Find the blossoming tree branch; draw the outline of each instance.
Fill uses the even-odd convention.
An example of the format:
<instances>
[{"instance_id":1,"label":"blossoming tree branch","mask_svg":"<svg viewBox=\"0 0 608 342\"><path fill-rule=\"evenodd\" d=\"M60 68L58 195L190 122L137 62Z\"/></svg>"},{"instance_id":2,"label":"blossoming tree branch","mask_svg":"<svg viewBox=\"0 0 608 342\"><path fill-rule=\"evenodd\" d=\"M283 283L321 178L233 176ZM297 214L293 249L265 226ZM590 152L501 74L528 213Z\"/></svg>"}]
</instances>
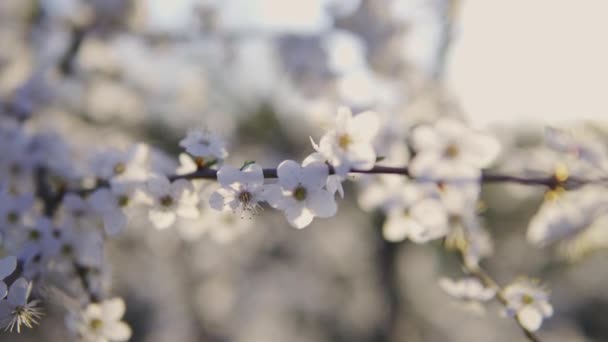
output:
<instances>
[{"instance_id":1,"label":"blossoming tree branch","mask_svg":"<svg viewBox=\"0 0 608 342\"><path fill-rule=\"evenodd\" d=\"M93 341L126 341L131 335L131 329L122 319L125 309L124 301L107 293L108 270L104 246L127 228L133 216L143 212L156 229L169 229L184 220L208 220L213 216L251 223L266 208L278 209L293 228L304 229L314 221L338 215L340 199L346 195L343 184L347 179L359 184L362 207L382 212L385 218L381 228L383 237L392 244L408 240L421 245L436 240L460 255L463 268L462 279L441 278L439 284L451 297L480 309L492 299L501 304L505 315L512 318L529 340L539 340L535 333L553 312L546 286L531 278L522 277L504 285L498 284L479 263L492 252L491 237L480 220L480 192L483 184L500 182L546 187L546 200L530 224L526 238L534 245L546 246L585 227L567 223L564 203L573 203L586 217L586 226L603 213L605 200L596 185L607 180L602 176L607 154L604 149L559 130L547 129L546 144L556 152L553 173L501 174L487 171L500 153L500 145L492 135L470 128L463 120L447 117L415 127L406 141L394 145L387 156L377 154L374 143L384 125L375 112L365 112L354 115L345 107L339 109L333 126L316 141L311 137L313 152L302 161L285 160L275 169L264 169L252 160L238 165L224 164L228 151L222 138L207 130L191 130L180 143L185 152L179 156L180 166L173 170L158 166L154 159L161 153L141 143L126 150L103 150L93 156L83 168L74 162L68 144L58 137L33 130L24 122L2 116L0 128L1 156L0 229L5 256L0 261L0 321L7 331L21 331L23 327L32 328L44 316L39 304L57 292L70 299L66 305L66 326L78 338ZM402 165L386 165L385 160L400 161ZM231 228L217 225L218 230ZM53 287L58 291L42 291Z\"/></svg>"}]
</instances>

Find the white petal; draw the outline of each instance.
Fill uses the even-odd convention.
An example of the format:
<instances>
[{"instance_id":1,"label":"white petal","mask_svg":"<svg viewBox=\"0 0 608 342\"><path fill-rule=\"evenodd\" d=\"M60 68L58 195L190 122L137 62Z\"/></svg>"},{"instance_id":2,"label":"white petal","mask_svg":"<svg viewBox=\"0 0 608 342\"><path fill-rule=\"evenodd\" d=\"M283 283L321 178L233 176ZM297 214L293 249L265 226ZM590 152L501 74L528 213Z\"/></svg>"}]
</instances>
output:
<instances>
[{"instance_id":1,"label":"white petal","mask_svg":"<svg viewBox=\"0 0 608 342\"><path fill-rule=\"evenodd\" d=\"M291 206L285 210L286 217L289 223L294 227L300 229L305 227L309 225L312 221L314 217L313 213L305 207L299 206Z\"/></svg>"},{"instance_id":2,"label":"white petal","mask_svg":"<svg viewBox=\"0 0 608 342\"><path fill-rule=\"evenodd\" d=\"M380 126L380 122L377 113L368 111L355 115L351 121L348 128L351 133L355 139L366 142L371 142L373 138L377 135Z\"/></svg>"},{"instance_id":3,"label":"white petal","mask_svg":"<svg viewBox=\"0 0 608 342\"><path fill-rule=\"evenodd\" d=\"M132 330L126 323L122 322L116 322L109 324L103 329L103 333L105 337L107 337L110 341L114 341L118 342L127 341L129 340L132 334Z\"/></svg>"},{"instance_id":4,"label":"white petal","mask_svg":"<svg viewBox=\"0 0 608 342\"><path fill-rule=\"evenodd\" d=\"M176 213L180 216L186 218L192 218L190 219L198 218L200 213L197 207L196 206L188 205L180 205L177 209Z\"/></svg>"},{"instance_id":5,"label":"white petal","mask_svg":"<svg viewBox=\"0 0 608 342\"><path fill-rule=\"evenodd\" d=\"M301 180L302 184L309 188L320 188L326 185L329 172L329 168L325 163L315 162L301 168Z\"/></svg>"},{"instance_id":6,"label":"white petal","mask_svg":"<svg viewBox=\"0 0 608 342\"><path fill-rule=\"evenodd\" d=\"M26 304L31 290L31 283L24 278L18 278L10 287L8 297L8 301L14 306L22 306Z\"/></svg>"},{"instance_id":7,"label":"white petal","mask_svg":"<svg viewBox=\"0 0 608 342\"><path fill-rule=\"evenodd\" d=\"M254 188L259 187L263 185L264 181L263 169L257 164L251 164L246 166L241 173L241 181L249 186Z\"/></svg>"},{"instance_id":8,"label":"white petal","mask_svg":"<svg viewBox=\"0 0 608 342\"><path fill-rule=\"evenodd\" d=\"M106 320L116 321L120 320L123 316L125 312L126 307L123 299L118 297L106 300L101 303L101 308L103 315Z\"/></svg>"},{"instance_id":9,"label":"white petal","mask_svg":"<svg viewBox=\"0 0 608 342\"><path fill-rule=\"evenodd\" d=\"M535 331L539 329L542 323L543 317L541 313L533 307L528 305L523 308L517 313L517 317L518 321L522 324L522 326L531 331Z\"/></svg>"},{"instance_id":10,"label":"white petal","mask_svg":"<svg viewBox=\"0 0 608 342\"><path fill-rule=\"evenodd\" d=\"M213 192L209 198L209 206L214 209L220 211L225 210L225 206L226 200L223 195L218 191L221 190L222 189L217 189L219 190Z\"/></svg>"},{"instance_id":11,"label":"white petal","mask_svg":"<svg viewBox=\"0 0 608 342\"><path fill-rule=\"evenodd\" d=\"M398 242L402 241L407 238L408 234L408 228L403 219L396 216L400 214L396 214L388 217L383 226L383 236L387 241L394 242Z\"/></svg>"},{"instance_id":12,"label":"white petal","mask_svg":"<svg viewBox=\"0 0 608 342\"><path fill-rule=\"evenodd\" d=\"M150 179L147 183L147 188L150 193L155 197L161 197L167 194L169 194L171 186L169 181L166 177L162 176L157 176Z\"/></svg>"},{"instance_id":13,"label":"white petal","mask_svg":"<svg viewBox=\"0 0 608 342\"><path fill-rule=\"evenodd\" d=\"M0 279L4 279L8 276L12 274L16 268L17 262L17 261L16 257L12 256L8 256L1 259L0 260Z\"/></svg>"},{"instance_id":14,"label":"white petal","mask_svg":"<svg viewBox=\"0 0 608 342\"><path fill-rule=\"evenodd\" d=\"M352 119L352 113L351 111L348 107L342 106L338 108L338 110L336 118L336 128L339 130L345 130Z\"/></svg>"},{"instance_id":15,"label":"white petal","mask_svg":"<svg viewBox=\"0 0 608 342\"><path fill-rule=\"evenodd\" d=\"M443 144L443 140L438 136L436 131L432 127L427 125L423 125L418 127L413 130L411 137L412 144L414 149L418 152L423 151L436 151L438 152L444 148Z\"/></svg>"},{"instance_id":16,"label":"white petal","mask_svg":"<svg viewBox=\"0 0 608 342\"><path fill-rule=\"evenodd\" d=\"M116 211L109 212L104 215L103 216L104 229L107 234L111 236L119 233L123 231L127 224L127 218L125 214L122 210L114 210Z\"/></svg>"},{"instance_id":17,"label":"white petal","mask_svg":"<svg viewBox=\"0 0 608 342\"><path fill-rule=\"evenodd\" d=\"M227 187L234 183L239 183L243 181L242 174L240 170L230 165L224 165L218 170L217 175L219 183L223 186Z\"/></svg>"},{"instance_id":18,"label":"white petal","mask_svg":"<svg viewBox=\"0 0 608 342\"><path fill-rule=\"evenodd\" d=\"M279 182L285 189L292 190L301 182L302 174L302 169L299 164L292 160L285 160L278 165L277 171Z\"/></svg>"},{"instance_id":19,"label":"white petal","mask_svg":"<svg viewBox=\"0 0 608 342\"><path fill-rule=\"evenodd\" d=\"M262 190L260 195L263 201L265 201L272 207L277 209L281 209L284 198L283 191L280 186L281 185L275 184L269 184L264 186Z\"/></svg>"},{"instance_id":20,"label":"white petal","mask_svg":"<svg viewBox=\"0 0 608 342\"><path fill-rule=\"evenodd\" d=\"M371 169L374 165L376 160L376 154L374 149L372 145L368 143L353 143L348 150L348 159L355 169L367 170Z\"/></svg>"},{"instance_id":21,"label":"white petal","mask_svg":"<svg viewBox=\"0 0 608 342\"><path fill-rule=\"evenodd\" d=\"M335 215L337 211L337 205L334 196L326 190L320 189L315 191L310 191L306 198L307 205L314 215L321 218L326 218L331 217Z\"/></svg>"},{"instance_id":22,"label":"white petal","mask_svg":"<svg viewBox=\"0 0 608 342\"><path fill-rule=\"evenodd\" d=\"M176 219L176 215L174 212L155 209L151 209L148 214L149 220L159 229L164 229L170 227L174 223Z\"/></svg>"},{"instance_id":23,"label":"white petal","mask_svg":"<svg viewBox=\"0 0 608 342\"><path fill-rule=\"evenodd\" d=\"M98 213L103 213L114 208L115 206L116 200L114 196L108 188L104 188L96 191L91 194L87 199L90 204L94 210Z\"/></svg>"}]
</instances>

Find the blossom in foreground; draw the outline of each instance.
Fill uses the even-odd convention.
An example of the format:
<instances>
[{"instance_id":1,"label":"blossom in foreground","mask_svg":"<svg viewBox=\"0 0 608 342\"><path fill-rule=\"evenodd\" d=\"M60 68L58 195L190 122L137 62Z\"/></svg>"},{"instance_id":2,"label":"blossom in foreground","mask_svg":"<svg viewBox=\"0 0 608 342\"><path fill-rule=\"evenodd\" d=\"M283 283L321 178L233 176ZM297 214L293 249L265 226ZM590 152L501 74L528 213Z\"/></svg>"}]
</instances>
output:
<instances>
[{"instance_id":1,"label":"blossom in foreground","mask_svg":"<svg viewBox=\"0 0 608 342\"><path fill-rule=\"evenodd\" d=\"M433 126L425 125L417 127L412 133L412 144L417 153L410 165L410 172L417 177L437 177L441 178L478 177L481 169L489 166L496 158L500 150L500 146L497 140L490 135L475 130L467 126L462 122L453 118L440 118Z\"/></svg>"},{"instance_id":2,"label":"blossom in foreground","mask_svg":"<svg viewBox=\"0 0 608 342\"><path fill-rule=\"evenodd\" d=\"M187 153L193 156L199 165L201 165L212 160L218 160L225 159L228 155L224 141L220 137L213 133L208 131L194 130L187 133L187 136L179 142L179 145L185 149Z\"/></svg>"},{"instance_id":3,"label":"blossom in foreground","mask_svg":"<svg viewBox=\"0 0 608 342\"><path fill-rule=\"evenodd\" d=\"M0 323L6 330L11 331L16 330L20 333L22 325L31 328L36 324L38 320L42 315L41 309L37 307L38 301L34 300L30 301L29 298L32 287L32 283L23 278L19 278L13 282L9 289L7 298L0 301Z\"/></svg>"},{"instance_id":4,"label":"blossom in foreground","mask_svg":"<svg viewBox=\"0 0 608 342\"><path fill-rule=\"evenodd\" d=\"M472 277L468 277L457 280L453 280L448 278L442 278L439 282L439 286L450 296L465 303L466 306L477 312L483 312L483 308L479 303L491 300L496 294L496 290L485 286L477 279Z\"/></svg>"},{"instance_id":5,"label":"blossom in foreground","mask_svg":"<svg viewBox=\"0 0 608 342\"><path fill-rule=\"evenodd\" d=\"M159 229L163 229L172 225L178 216L186 218L197 218L199 214L197 206L199 199L195 191L193 186L189 181L181 179L171 182L166 176L153 176L147 183L147 194L149 195L151 202L148 216L151 222Z\"/></svg>"},{"instance_id":6,"label":"blossom in foreground","mask_svg":"<svg viewBox=\"0 0 608 342\"><path fill-rule=\"evenodd\" d=\"M506 302L506 314L516 318L523 327L530 331L535 331L539 329L542 323L543 319L550 317L553 313L553 308L548 301L548 294L547 290L540 286L535 282L529 279L520 279L505 287L502 291L502 295Z\"/></svg>"},{"instance_id":7,"label":"blossom in foreground","mask_svg":"<svg viewBox=\"0 0 608 342\"><path fill-rule=\"evenodd\" d=\"M278 184L269 187L268 193L266 197L267 202L273 207L284 211L287 219L290 224L297 228L303 228L309 225L315 217L327 218L336 215L337 207L333 194L325 189L329 170L327 165L317 162L302 166L291 160L286 160L279 165L277 170L278 176Z\"/></svg>"},{"instance_id":8,"label":"blossom in foreground","mask_svg":"<svg viewBox=\"0 0 608 342\"><path fill-rule=\"evenodd\" d=\"M70 312L66 318L66 325L73 333L77 335L84 341L104 342L113 341L128 341L132 334L131 328L126 323L121 320L125 311L125 306L124 301L120 298L113 298L97 303L91 303L81 312Z\"/></svg>"},{"instance_id":9,"label":"blossom in foreground","mask_svg":"<svg viewBox=\"0 0 608 342\"><path fill-rule=\"evenodd\" d=\"M238 211L242 214L246 212L252 213L256 213L260 206L258 203L263 200L264 190L265 191L263 170L258 164L248 164L242 170L228 165L221 167L218 171L217 175L221 188L212 193L209 200L210 207L216 210L223 211Z\"/></svg>"},{"instance_id":10,"label":"blossom in foreground","mask_svg":"<svg viewBox=\"0 0 608 342\"><path fill-rule=\"evenodd\" d=\"M344 176L353 168L365 170L371 169L374 165L376 160L376 154L372 143L378 132L380 124L377 114L369 111L353 116L351 111L345 107L341 107L338 112L334 128L328 131L321 139L317 147L313 142L313 147L327 159L334 169L336 174Z\"/></svg>"}]
</instances>

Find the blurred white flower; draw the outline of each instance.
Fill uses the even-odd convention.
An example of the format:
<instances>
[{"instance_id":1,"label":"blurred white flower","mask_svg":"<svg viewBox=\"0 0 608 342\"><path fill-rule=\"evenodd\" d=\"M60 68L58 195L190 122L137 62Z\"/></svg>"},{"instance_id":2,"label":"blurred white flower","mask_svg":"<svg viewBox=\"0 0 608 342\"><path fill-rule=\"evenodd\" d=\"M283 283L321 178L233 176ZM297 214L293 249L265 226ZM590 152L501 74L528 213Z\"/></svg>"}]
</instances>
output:
<instances>
[{"instance_id":1,"label":"blurred white flower","mask_svg":"<svg viewBox=\"0 0 608 342\"><path fill-rule=\"evenodd\" d=\"M537 212L530 221L527 232L527 238L529 242L540 247L548 245L558 241L570 238L583 231L589 227L597 218L608 213L606 209L606 201L604 191L593 187L586 187L576 191L567 191L558 196L552 196L545 200Z\"/></svg>"},{"instance_id":2,"label":"blurred white flower","mask_svg":"<svg viewBox=\"0 0 608 342\"><path fill-rule=\"evenodd\" d=\"M245 213L256 213L261 206L257 203L264 200L264 191L265 191L263 170L258 164L249 164L241 170L229 165L225 165L219 169L217 175L221 188L212 193L209 199L209 204L211 208L220 211L227 211L240 212L241 215Z\"/></svg>"},{"instance_id":3,"label":"blurred white flower","mask_svg":"<svg viewBox=\"0 0 608 342\"><path fill-rule=\"evenodd\" d=\"M475 178L481 176L481 169L490 166L498 155L500 148L498 141L490 135L472 129L459 120L444 117L435 122L432 126L428 125L418 126L412 133L412 144L416 152L409 169L412 175L421 178L457 179L470 177Z\"/></svg>"},{"instance_id":4,"label":"blurred white flower","mask_svg":"<svg viewBox=\"0 0 608 342\"><path fill-rule=\"evenodd\" d=\"M110 188L101 188L92 193L87 199L95 211L102 217L104 229L107 234L112 235L118 234L124 230L128 221L128 215L131 211L129 209L133 204L136 194L136 187L129 183L112 182Z\"/></svg>"},{"instance_id":5,"label":"blurred white flower","mask_svg":"<svg viewBox=\"0 0 608 342\"><path fill-rule=\"evenodd\" d=\"M92 173L99 179L108 181L112 179L129 180L142 180L146 175L147 171L146 163L150 155L150 150L148 146L144 144L136 144L125 151L113 149L107 149L94 155L90 162L90 168Z\"/></svg>"},{"instance_id":6,"label":"blurred white flower","mask_svg":"<svg viewBox=\"0 0 608 342\"><path fill-rule=\"evenodd\" d=\"M36 307L38 300L29 300L32 287L32 283L23 278L17 278L10 287L7 298L0 301L0 324L8 331L12 331L15 329L20 333L22 325L31 328L38 323L37 320L42 316L42 312L40 308Z\"/></svg>"},{"instance_id":7,"label":"blurred white flower","mask_svg":"<svg viewBox=\"0 0 608 342\"><path fill-rule=\"evenodd\" d=\"M34 198L33 194L29 193L18 195L11 193L8 188L4 188L0 186L0 232L4 232L8 229L12 229L22 224L24 218L27 213L33 206L34 202Z\"/></svg>"},{"instance_id":8,"label":"blurred white flower","mask_svg":"<svg viewBox=\"0 0 608 342\"><path fill-rule=\"evenodd\" d=\"M201 165L212 160L220 160L225 159L228 155L225 145L225 142L217 135L208 131L195 130L188 132L186 137L180 141L179 145L185 149L187 153L193 156L198 165Z\"/></svg>"},{"instance_id":9,"label":"blurred white flower","mask_svg":"<svg viewBox=\"0 0 608 342\"><path fill-rule=\"evenodd\" d=\"M153 176L147 183L146 193L151 201L148 216L151 222L159 229L163 229L172 225L178 216L188 218L195 218L199 216L199 211L196 205L200 201L196 193L192 184L188 180L179 179L171 183L168 178L164 176Z\"/></svg>"},{"instance_id":10,"label":"blurred white flower","mask_svg":"<svg viewBox=\"0 0 608 342\"><path fill-rule=\"evenodd\" d=\"M366 112L353 116L350 109L342 106L338 111L334 128L328 131L321 139L318 146L312 146L327 159L334 169L337 175L344 176L353 168L364 170L368 170L372 168L376 161L376 154L372 143L379 130L379 120L377 114L373 112Z\"/></svg>"},{"instance_id":11,"label":"blurred white flower","mask_svg":"<svg viewBox=\"0 0 608 342\"><path fill-rule=\"evenodd\" d=\"M303 228L309 225L315 217L327 218L335 215L337 211L337 206L333 194L326 190L325 188L329 171L328 166L322 163L314 162L302 167L297 163L291 160L286 160L279 165L277 170L278 176L278 184L273 185L269 185L268 192L266 198L267 202L273 207L284 211L287 219L290 224L297 228Z\"/></svg>"},{"instance_id":12,"label":"blurred white flower","mask_svg":"<svg viewBox=\"0 0 608 342\"><path fill-rule=\"evenodd\" d=\"M540 286L535 282L529 279L519 279L504 288L501 294L505 299L507 308L505 313L512 317L516 317L522 326L531 331L535 331L539 329L542 323L543 319L550 317L553 313L553 308L548 301L548 291Z\"/></svg>"},{"instance_id":13,"label":"blurred white flower","mask_svg":"<svg viewBox=\"0 0 608 342\"><path fill-rule=\"evenodd\" d=\"M124 301L120 298L114 298L105 300L99 303L91 303L81 312L70 312L66 317L66 326L76 335L84 341L98 342L121 341L125 341L129 340L132 334L131 328L127 324L121 320L125 311L125 306Z\"/></svg>"},{"instance_id":14,"label":"blurred white flower","mask_svg":"<svg viewBox=\"0 0 608 342\"><path fill-rule=\"evenodd\" d=\"M454 280L447 278L440 279L439 286L450 296L461 301L474 311L479 313L483 312L483 308L480 304L480 302L485 302L491 300L496 294L496 290L485 286L476 278L471 277L463 278L462 279Z\"/></svg>"},{"instance_id":15,"label":"blurred white flower","mask_svg":"<svg viewBox=\"0 0 608 342\"><path fill-rule=\"evenodd\" d=\"M386 240L393 242L398 242L408 238L416 243L424 243L434 239L443 237L447 234L449 230L446 210L440 201L436 198L428 196L412 185L407 185L401 189L402 197L400 204L392 206L388 211L386 220L383 226L383 235Z\"/></svg>"}]
</instances>

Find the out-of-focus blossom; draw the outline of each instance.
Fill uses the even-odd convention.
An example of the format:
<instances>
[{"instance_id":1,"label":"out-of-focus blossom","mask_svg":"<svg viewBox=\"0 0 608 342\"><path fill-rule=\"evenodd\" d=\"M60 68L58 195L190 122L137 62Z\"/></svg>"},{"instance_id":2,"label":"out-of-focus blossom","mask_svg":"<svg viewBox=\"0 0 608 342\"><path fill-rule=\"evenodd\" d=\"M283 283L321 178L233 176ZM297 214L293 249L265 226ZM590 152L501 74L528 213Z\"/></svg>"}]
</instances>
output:
<instances>
[{"instance_id":1,"label":"out-of-focus blossom","mask_svg":"<svg viewBox=\"0 0 608 342\"><path fill-rule=\"evenodd\" d=\"M177 217L194 218L198 217L199 213L197 206L199 199L192 185L189 181L181 179L171 182L166 176L154 176L147 183L146 191L151 201L150 208L148 212L148 216L151 222L159 229L163 229L173 225Z\"/></svg>"},{"instance_id":2,"label":"out-of-focus blossom","mask_svg":"<svg viewBox=\"0 0 608 342\"><path fill-rule=\"evenodd\" d=\"M496 294L496 290L485 286L476 278L471 277L461 278L463 279L454 280L447 278L440 279L439 284L442 289L450 296L465 303L468 307L477 312L483 312L483 308L479 303L491 300Z\"/></svg>"},{"instance_id":3,"label":"out-of-focus blossom","mask_svg":"<svg viewBox=\"0 0 608 342\"><path fill-rule=\"evenodd\" d=\"M224 141L217 135L208 131L197 131L190 131L184 139L179 142L180 146L184 148L186 152L193 156L197 162L197 164L201 164L214 160L220 160L225 159L228 155ZM200 159L197 158L202 158L202 163Z\"/></svg>"},{"instance_id":4,"label":"out-of-focus blossom","mask_svg":"<svg viewBox=\"0 0 608 342\"><path fill-rule=\"evenodd\" d=\"M111 298L98 303L90 303L80 312L70 312L66 317L66 324L72 333L76 335L84 341L99 342L119 342L129 340L132 334L131 328L126 323L121 320L125 312L125 302L120 298Z\"/></svg>"},{"instance_id":5,"label":"out-of-focus blossom","mask_svg":"<svg viewBox=\"0 0 608 342\"><path fill-rule=\"evenodd\" d=\"M491 165L498 155L500 148L498 141L490 135L471 129L459 120L445 117L440 119L433 125L425 125L415 128L412 134L412 143L416 153L410 165L410 170L413 175L420 178L435 178L444 179L475 178L480 176L482 169Z\"/></svg>"},{"instance_id":6,"label":"out-of-focus blossom","mask_svg":"<svg viewBox=\"0 0 608 342\"><path fill-rule=\"evenodd\" d=\"M543 320L553 315L553 308L548 300L548 294L547 290L540 286L535 282L529 279L521 279L512 283L504 288L501 294L505 299L507 308L505 314L516 317L522 326L531 331L535 331L539 329Z\"/></svg>"},{"instance_id":7,"label":"out-of-focus blossom","mask_svg":"<svg viewBox=\"0 0 608 342\"><path fill-rule=\"evenodd\" d=\"M343 176L347 174L350 169L356 169L367 170L372 168L376 160L376 154L372 143L379 129L379 121L376 113L370 112L366 112L353 116L350 110L345 107L341 107L338 111L336 119L335 127L327 132L321 139L318 147L313 145L317 151L321 153L329 162L332 166L337 174Z\"/></svg>"}]
</instances>

